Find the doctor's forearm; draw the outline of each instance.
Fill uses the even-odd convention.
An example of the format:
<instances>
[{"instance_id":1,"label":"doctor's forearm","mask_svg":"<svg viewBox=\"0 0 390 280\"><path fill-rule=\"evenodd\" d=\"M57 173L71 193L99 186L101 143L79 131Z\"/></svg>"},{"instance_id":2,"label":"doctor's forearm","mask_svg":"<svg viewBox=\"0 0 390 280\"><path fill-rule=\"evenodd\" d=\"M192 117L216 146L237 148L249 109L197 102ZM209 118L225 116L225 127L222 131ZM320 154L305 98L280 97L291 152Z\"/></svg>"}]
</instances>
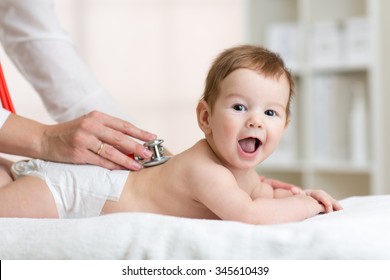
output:
<instances>
[{"instance_id":1,"label":"doctor's forearm","mask_svg":"<svg viewBox=\"0 0 390 280\"><path fill-rule=\"evenodd\" d=\"M8 118L4 124L0 129L0 152L16 155L19 155L34 158L40 158L42 153L42 147L41 142L43 133L45 129L45 125L39 123L22 117L14 114L11 114Z\"/></svg>"}]
</instances>

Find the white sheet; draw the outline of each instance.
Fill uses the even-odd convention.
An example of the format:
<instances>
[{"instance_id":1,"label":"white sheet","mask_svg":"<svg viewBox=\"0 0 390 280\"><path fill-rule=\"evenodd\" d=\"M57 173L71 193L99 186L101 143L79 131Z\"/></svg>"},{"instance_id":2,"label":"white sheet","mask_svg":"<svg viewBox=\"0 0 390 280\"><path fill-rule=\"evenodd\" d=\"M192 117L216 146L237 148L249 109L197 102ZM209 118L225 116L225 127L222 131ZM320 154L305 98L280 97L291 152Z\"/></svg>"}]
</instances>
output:
<instances>
[{"instance_id":1,"label":"white sheet","mask_svg":"<svg viewBox=\"0 0 390 280\"><path fill-rule=\"evenodd\" d=\"M312 218L302 222L268 226L256 226L233 222L190 219L139 213L121 213L91 218L55 220L47 219L27 219L5 218L0 219L0 259L390 259L390 194L381 196L353 197L341 201L346 210Z\"/></svg>"}]
</instances>

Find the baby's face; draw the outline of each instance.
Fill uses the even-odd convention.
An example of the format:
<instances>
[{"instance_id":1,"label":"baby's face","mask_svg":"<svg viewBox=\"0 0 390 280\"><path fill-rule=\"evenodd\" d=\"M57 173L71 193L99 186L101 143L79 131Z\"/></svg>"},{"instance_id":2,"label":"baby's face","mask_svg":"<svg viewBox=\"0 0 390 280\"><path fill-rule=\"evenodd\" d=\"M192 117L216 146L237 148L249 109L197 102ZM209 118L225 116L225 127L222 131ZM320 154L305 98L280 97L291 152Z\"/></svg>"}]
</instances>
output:
<instances>
[{"instance_id":1,"label":"baby's face","mask_svg":"<svg viewBox=\"0 0 390 280\"><path fill-rule=\"evenodd\" d=\"M224 163L232 168L251 168L265 159L273 152L278 145L285 130L287 122L286 108L288 103L290 88L286 77L282 76L278 79L271 77L266 77L252 70L246 69L238 69L227 76L220 84L220 92L213 109L210 119L211 133L208 138L216 153Z\"/></svg>"}]
</instances>

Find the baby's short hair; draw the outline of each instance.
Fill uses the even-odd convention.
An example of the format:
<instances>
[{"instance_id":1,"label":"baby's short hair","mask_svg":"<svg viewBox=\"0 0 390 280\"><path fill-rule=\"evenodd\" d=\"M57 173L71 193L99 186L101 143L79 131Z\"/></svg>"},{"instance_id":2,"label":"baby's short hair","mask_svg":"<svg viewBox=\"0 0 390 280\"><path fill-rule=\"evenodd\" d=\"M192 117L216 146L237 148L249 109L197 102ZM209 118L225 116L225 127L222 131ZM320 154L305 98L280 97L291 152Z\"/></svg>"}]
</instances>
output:
<instances>
[{"instance_id":1,"label":"baby's short hair","mask_svg":"<svg viewBox=\"0 0 390 280\"><path fill-rule=\"evenodd\" d=\"M279 55L262 47L253 45L242 45L227 49L220 54L214 61L208 73L205 84L205 87L202 99L207 102L212 110L219 93L219 86L222 80L226 78L229 74L238 69L243 68L249 69L257 72L267 77L272 77L278 79L283 76L285 76L289 84L290 89L289 98L286 111L288 117L290 114L290 105L292 97L294 94L294 82L291 73L287 70L283 61Z\"/></svg>"}]
</instances>

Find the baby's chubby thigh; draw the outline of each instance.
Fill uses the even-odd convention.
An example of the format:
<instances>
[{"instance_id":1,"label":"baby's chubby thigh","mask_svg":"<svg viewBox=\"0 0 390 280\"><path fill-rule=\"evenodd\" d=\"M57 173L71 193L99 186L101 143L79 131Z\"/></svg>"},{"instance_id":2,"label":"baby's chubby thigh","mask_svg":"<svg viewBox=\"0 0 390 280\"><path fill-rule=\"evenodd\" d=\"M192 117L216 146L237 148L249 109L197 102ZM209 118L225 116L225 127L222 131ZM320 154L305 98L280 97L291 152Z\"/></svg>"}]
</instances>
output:
<instances>
[{"instance_id":1,"label":"baby's chubby thigh","mask_svg":"<svg viewBox=\"0 0 390 280\"><path fill-rule=\"evenodd\" d=\"M0 216L7 217L43 218L57 218L59 217L55 201L51 191L44 180L38 177L32 176L22 176L17 179L6 186L0 189Z\"/></svg>"},{"instance_id":2,"label":"baby's chubby thigh","mask_svg":"<svg viewBox=\"0 0 390 280\"><path fill-rule=\"evenodd\" d=\"M10 170L12 163L12 162L6 159L2 158L0 158L0 188L4 186L5 186L13 181L12 176Z\"/></svg>"}]
</instances>

